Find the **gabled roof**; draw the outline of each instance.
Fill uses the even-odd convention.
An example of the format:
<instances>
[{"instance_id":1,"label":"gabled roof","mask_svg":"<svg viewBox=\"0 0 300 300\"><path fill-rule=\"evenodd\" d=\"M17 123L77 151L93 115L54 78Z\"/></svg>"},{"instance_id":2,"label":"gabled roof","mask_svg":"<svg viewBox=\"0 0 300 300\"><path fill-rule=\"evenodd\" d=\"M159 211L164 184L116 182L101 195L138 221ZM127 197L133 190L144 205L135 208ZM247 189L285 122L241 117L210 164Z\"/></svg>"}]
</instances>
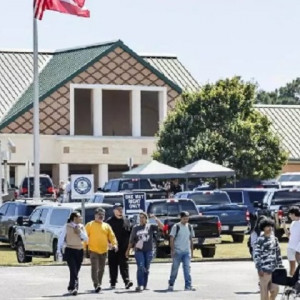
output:
<instances>
[{"instance_id":1,"label":"gabled roof","mask_svg":"<svg viewBox=\"0 0 300 300\"><path fill-rule=\"evenodd\" d=\"M32 81L33 72L32 53L24 51L0 51L0 119L5 115L15 102L29 85ZM48 53L40 52L39 55L39 71L41 71L49 61L52 57L52 53Z\"/></svg>"},{"instance_id":2,"label":"gabled roof","mask_svg":"<svg viewBox=\"0 0 300 300\"><path fill-rule=\"evenodd\" d=\"M178 85L184 90L191 91L196 91L200 89L199 83L194 79L190 73L178 59L175 55L141 55L144 59L156 68L161 72Z\"/></svg>"},{"instance_id":3,"label":"gabled roof","mask_svg":"<svg viewBox=\"0 0 300 300\"><path fill-rule=\"evenodd\" d=\"M255 108L268 117L268 118L272 124L272 130L279 135L282 140L283 147L289 152L289 160L300 160L300 105L256 105Z\"/></svg>"},{"instance_id":4,"label":"gabled roof","mask_svg":"<svg viewBox=\"0 0 300 300\"><path fill-rule=\"evenodd\" d=\"M54 51L56 52L47 51L39 53L40 86L40 102L69 80L117 47L119 47L128 52L134 57L143 65L149 69L161 79L179 93L181 93L183 89L194 90L198 89L199 85L186 69L174 55L173 57L155 55L139 56L119 40L111 42L83 47ZM4 82L0 82L0 128L3 128L17 117L32 107L33 92L32 77L32 52L20 51L0 51L0 77Z\"/></svg>"}]
</instances>

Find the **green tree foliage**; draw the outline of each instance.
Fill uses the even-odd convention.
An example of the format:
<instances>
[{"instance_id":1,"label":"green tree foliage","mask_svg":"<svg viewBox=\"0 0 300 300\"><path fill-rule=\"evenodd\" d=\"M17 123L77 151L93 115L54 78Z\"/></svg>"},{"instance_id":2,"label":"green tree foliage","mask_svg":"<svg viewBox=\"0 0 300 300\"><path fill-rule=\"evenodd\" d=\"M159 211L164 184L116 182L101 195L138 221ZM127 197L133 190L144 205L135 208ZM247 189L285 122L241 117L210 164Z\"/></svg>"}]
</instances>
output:
<instances>
[{"instance_id":1,"label":"green tree foliage","mask_svg":"<svg viewBox=\"0 0 300 300\"><path fill-rule=\"evenodd\" d=\"M279 138L270 131L270 123L266 117L253 108L256 86L251 83L245 83L238 76L231 79L221 80L214 84L208 84L202 87L198 93L189 93L183 94L180 100L176 103L175 107L169 114L158 134L157 152L153 154L154 158L173 166L180 167L200 159L205 159L235 169L239 178L258 178L265 179L274 177L281 171L282 165L287 161L287 155L281 147Z\"/></svg>"},{"instance_id":2,"label":"green tree foliage","mask_svg":"<svg viewBox=\"0 0 300 300\"><path fill-rule=\"evenodd\" d=\"M286 104L299 105L300 103L300 78L296 78L298 79L294 80L290 83L289 83L285 86L275 90L275 91L271 92L267 92L262 90L257 93L256 102L256 103L265 104L281 104L288 105Z\"/></svg>"}]
</instances>

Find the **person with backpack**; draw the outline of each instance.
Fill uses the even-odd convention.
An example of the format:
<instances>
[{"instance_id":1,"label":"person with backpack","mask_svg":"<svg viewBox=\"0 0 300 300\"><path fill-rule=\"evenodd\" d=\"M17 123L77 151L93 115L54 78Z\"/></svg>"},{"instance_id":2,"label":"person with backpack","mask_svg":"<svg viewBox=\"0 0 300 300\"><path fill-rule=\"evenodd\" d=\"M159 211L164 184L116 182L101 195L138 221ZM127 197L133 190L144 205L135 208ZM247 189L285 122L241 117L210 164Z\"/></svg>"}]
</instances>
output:
<instances>
[{"instance_id":1,"label":"person with backpack","mask_svg":"<svg viewBox=\"0 0 300 300\"><path fill-rule=\"evenodd\" d=\"M196 289L192 286L192 282L190 268L191 259L193 256L193 243L194 231L192 227L189 223L189 213L183 210L180 214L180 222L173 225L170 234L170 241L171 255L173 260L172 264L168 290L173 292L174 288L174 284L177 277L178 272L180 264L182 263L184 275L185 285L185 291L193 291Z\"/></svg>"},{"instance_id":2,"label":"person with backpack","mask_svg":"<svg viewBox=\"0 0 300 300\"><path fill-rule=\"evenodd\" d=\"M144 212L139 213L139 219L140 223L134 226L131 233L128 247L126 252L126 256L128 259L130 250L134 247L135 252L135 256L137 267L137 283L136 292L140 292L147 289L148 279L150 266L153 256L153 237L154 233L158 230L157 226L163 231L164 225L158 218L153 215L150 216L155 219L157 225L148 223L148 215Z\"/></svg>"},{"instance_id":3,"label":"person with backpack","mask_svg":"<svg viewBox=\"0 0 300 300\"><path fill-rule=\"evenodd\" d=\"M129 278L129 271L128 260L125 255L129 241L130 234L131 230L131 226L129 221L123 214L123 205L120 203L115 203L113 207L113 211L114 215L107 220L107 222L111 227L116 237L118 244L118 250L117 252L112 249L108 251L108 262L109 268L111 289L115 289L117 281L118 275L118 269L119 269L125 285L125 288L128 289L133 285Z\"/></svg>"}]
</instances>

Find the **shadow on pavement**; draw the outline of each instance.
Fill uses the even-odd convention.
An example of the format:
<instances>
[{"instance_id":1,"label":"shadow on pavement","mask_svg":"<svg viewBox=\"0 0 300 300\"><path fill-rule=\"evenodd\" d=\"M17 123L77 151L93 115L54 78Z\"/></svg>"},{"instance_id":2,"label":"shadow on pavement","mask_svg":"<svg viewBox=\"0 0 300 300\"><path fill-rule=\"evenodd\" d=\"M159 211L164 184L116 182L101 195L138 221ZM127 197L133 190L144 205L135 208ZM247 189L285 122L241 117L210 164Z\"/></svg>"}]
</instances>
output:
<instances>
[{"instance_id":1,"label":"shadow on pavement","mask_svg":"<svg viewBox=\"0 0 300 300\"><path fill-rule=\"evenodd\" d=\"M260 292L258 291L254 292L235 292L236 295L251 295L260 294Z\"/></svg>"}]
</instances>

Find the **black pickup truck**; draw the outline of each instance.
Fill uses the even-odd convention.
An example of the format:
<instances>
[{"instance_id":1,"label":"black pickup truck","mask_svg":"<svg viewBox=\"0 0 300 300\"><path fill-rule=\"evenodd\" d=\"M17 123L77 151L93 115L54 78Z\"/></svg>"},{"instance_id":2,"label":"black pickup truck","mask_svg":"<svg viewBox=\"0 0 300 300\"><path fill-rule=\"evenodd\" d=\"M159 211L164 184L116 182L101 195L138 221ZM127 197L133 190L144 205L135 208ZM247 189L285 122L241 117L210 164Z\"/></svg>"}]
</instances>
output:
<instances>
[{"instance_id":1,"label":"black pickup truck","mask_svg":"<svg viewBox=\"0 0 300 300\"><path fill-rule=\"evenodd\" d=\"M166 190L153 188L150 181L147 179L131 179L119 178L117 179L112 179L107 182L102 189L98 189L99 191L106 192L124 192L128 191L135 192L143 192L146 194L146 198L147 200L156 199L165 199L167 198L167 194Z\"/></svg>"},{"instance_id":2,"label":"black pickup truck","mask_svg":"<svg viewBox=\"0 0 300 300\"><path fill-rule=\"evenodd\" d=\"M194 248L200 250L203 257L214 257L216 249L216 244L221 243L220 233L221 231L221 223L217 216L203 216L199 215L197 208L192 200L186 199L173 199L169 200L159 200L147 201L147 212L149 215L153 214L159 218L164 224L164 231L159 230L156 234L154 249L154 256L159 257L164 257L170 253L169 238L169 234L172 226L180 221L179 215L181 211L188 211L190 214L189 222L193 228L196 236L193 238Z\"/></svg>"}]
</instances>

